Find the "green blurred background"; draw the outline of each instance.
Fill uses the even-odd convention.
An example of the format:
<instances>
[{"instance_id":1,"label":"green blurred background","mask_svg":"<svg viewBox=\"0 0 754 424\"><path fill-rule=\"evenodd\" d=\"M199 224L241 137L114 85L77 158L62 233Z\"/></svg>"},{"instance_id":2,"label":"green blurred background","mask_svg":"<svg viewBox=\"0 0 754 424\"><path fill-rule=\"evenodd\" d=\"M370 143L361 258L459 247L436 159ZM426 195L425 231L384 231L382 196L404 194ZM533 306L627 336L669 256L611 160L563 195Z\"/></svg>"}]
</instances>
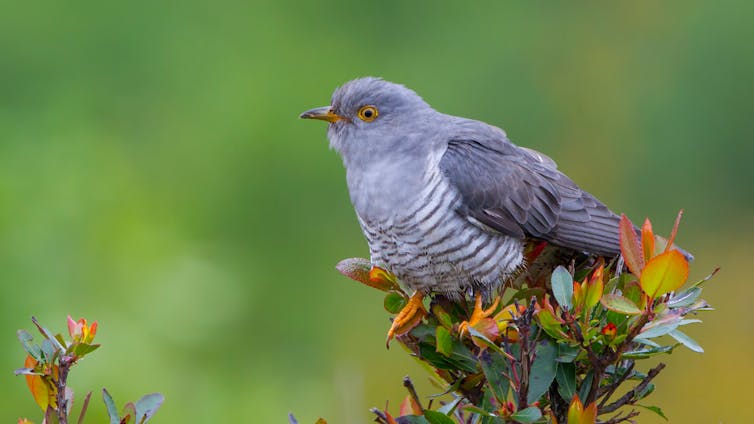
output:
<instances>
[{"instance_id":1,"label":"green blurred background","mask_svg":"<svg viewBox=\"0 0 754 424\"><path fill-rule=\"evenodd\" d=\"M341 258L368 254L348 199L340 159L326 147L325 124L298 120L300 111L326 104L334 87L357 76L374 75L409 85L440 111L481 119L505 128L514 142L547 152L582 186L637 221L649 215L660 233L667 233L678 209L686 209L679 242L697 255L691 278L701 278L718 265L724 268L704 293L717 310L687 331L707 349L703 356L681 348L673 354L648 403L662 405L672 422L749 422L752 418L750 395L754 378L751 261L754 155L754 3L730 1L549 2L545 4L502 2L373 2L366 4L332 0L301 2L4 2L0 21L0 422L13 422L19 415L41 421L23 379L12 374L24 357L14 332L29 327L32 314L56 331L65 331L65 314L99 320L101 349L77 367L70 383L79 394L106 386L119 404L156 390L168 398L154 422L285 422L289 410L304 424L324 415L332 423L368 422L370 406L397 405L404 394L400 378L412 374L423 394L433 393L422 370L400 349L384 350L384 334L389 325L380 294L342 278L332 267ZM98 393L92 407L92 423L105 419ZM641 423L663 422L646 412Z\"/></svg>"}]
</instances>

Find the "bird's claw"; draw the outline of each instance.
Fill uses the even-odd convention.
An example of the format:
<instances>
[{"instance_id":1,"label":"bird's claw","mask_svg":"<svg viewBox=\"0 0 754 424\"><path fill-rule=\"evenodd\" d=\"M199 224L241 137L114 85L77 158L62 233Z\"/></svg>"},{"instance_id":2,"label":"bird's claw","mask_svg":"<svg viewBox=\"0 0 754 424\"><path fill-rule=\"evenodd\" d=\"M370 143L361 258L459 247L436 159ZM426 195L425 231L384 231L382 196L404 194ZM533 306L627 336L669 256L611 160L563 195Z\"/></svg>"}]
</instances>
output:
<instances>
[{"instance_id":1,"label":"bird's claw","mask_svg":"<svg viewBox=\"0 0 754 424\"><path fill-rule=\"evenodd\" d=\"M475 300L475 305L469 320L461 322L459 325L459 334L462 338L468 331L469 327L474 327L485 319L489 318L497 308L500 301L500 296L496 297L492 305L486 309L483 308L481 294L477 294Z\"/></svg>"},{"instance_id":2,"label":"bird's claw","mask_svg":"<svg viewBox=\"0 0 754 424\"><path fill-rule=\"evenodd\" d=\"M393 337L403 335L415 327L427 314L427 312L423 304L423 299L424 295L418 291L409 298L407 305L397 314L387 334L386 346L389 350L389 344Z\"/></svg>"}]
</instances>

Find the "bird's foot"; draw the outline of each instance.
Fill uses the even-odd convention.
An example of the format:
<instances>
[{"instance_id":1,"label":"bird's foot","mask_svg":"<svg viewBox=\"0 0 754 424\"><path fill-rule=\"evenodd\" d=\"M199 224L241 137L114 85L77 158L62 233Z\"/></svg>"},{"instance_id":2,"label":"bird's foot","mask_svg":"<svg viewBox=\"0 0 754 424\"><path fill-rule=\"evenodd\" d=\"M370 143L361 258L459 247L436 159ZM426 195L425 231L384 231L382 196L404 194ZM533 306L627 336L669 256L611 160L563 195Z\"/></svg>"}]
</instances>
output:
<instances>
[{"instance_id":1,"label":"bird's foot","mask_svg":"<svg viewBox=\"0 0 754 424\"><path fill-rule=\"evenodd\" d=\"M469 328L473 328L479 331L486 336L493 330L497 330L497 325L494 319L490 318L491 316L497 308L500 301L500 296L496 297L492 305L485 310L483 307L481 294L477 294L475 300L475 305L471 315L467 321L463 321L459 326L459 335L462 337L469 332ZM495 337L489 338L494 339Z\"/></svg>"},{"instance_id":2,"label":"bird's foot","mask_svg":"<svg viewBox=\"0 0 754 424\"><path fill-rule=\"evenodd\" d=\"M406 305L397 315L394 319L390 328L387 334L386 346L389 350L389 344L393 337L403 335L415 327L427 314L427 312L423 304L424 295L417 290L409 299Z\"/></svg>"}]
</instances>

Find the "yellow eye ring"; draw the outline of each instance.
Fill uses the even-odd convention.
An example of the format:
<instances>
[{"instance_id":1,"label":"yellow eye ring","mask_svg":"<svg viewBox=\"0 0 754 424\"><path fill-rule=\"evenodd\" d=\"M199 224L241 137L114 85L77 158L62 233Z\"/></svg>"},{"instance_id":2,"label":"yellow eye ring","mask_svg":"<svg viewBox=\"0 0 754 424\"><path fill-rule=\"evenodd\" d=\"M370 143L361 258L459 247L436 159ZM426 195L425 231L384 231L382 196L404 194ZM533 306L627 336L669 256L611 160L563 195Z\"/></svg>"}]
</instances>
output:
<instances>
[{"instance_id":1,"label":"yellow eye ring","mask_svg":"<svg viewBox=\"0 0 754 424\"><path fill-rule=\"evenodd\" d=\"M360 108L357 114L359 118L363 121L367 122L371 122L375 120L378 116L378 111L376 107L371 105L367 105Z\"/></svg>"}]
</instances>

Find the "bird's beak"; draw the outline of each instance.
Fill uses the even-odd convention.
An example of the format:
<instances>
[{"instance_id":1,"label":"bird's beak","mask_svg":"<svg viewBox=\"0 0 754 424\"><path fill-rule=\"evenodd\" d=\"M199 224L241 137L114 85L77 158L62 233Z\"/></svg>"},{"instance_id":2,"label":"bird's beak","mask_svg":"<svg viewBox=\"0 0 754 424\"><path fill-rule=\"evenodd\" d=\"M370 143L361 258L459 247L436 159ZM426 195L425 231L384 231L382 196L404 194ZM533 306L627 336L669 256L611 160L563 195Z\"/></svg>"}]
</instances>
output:
<instances>
[{"instance_id":1,"label":"bird's beak","mask_svg":"<svg viewBox=\"0 0 754 424\"><path fill-rule=\"evenodd\" d=\"M331 106L325 106L312 109L302 113L299 118L306 119L310 119L323 120L332 123L342 120L347 119L343 117L334 113Z\"/></svg>"}]
</instances>

